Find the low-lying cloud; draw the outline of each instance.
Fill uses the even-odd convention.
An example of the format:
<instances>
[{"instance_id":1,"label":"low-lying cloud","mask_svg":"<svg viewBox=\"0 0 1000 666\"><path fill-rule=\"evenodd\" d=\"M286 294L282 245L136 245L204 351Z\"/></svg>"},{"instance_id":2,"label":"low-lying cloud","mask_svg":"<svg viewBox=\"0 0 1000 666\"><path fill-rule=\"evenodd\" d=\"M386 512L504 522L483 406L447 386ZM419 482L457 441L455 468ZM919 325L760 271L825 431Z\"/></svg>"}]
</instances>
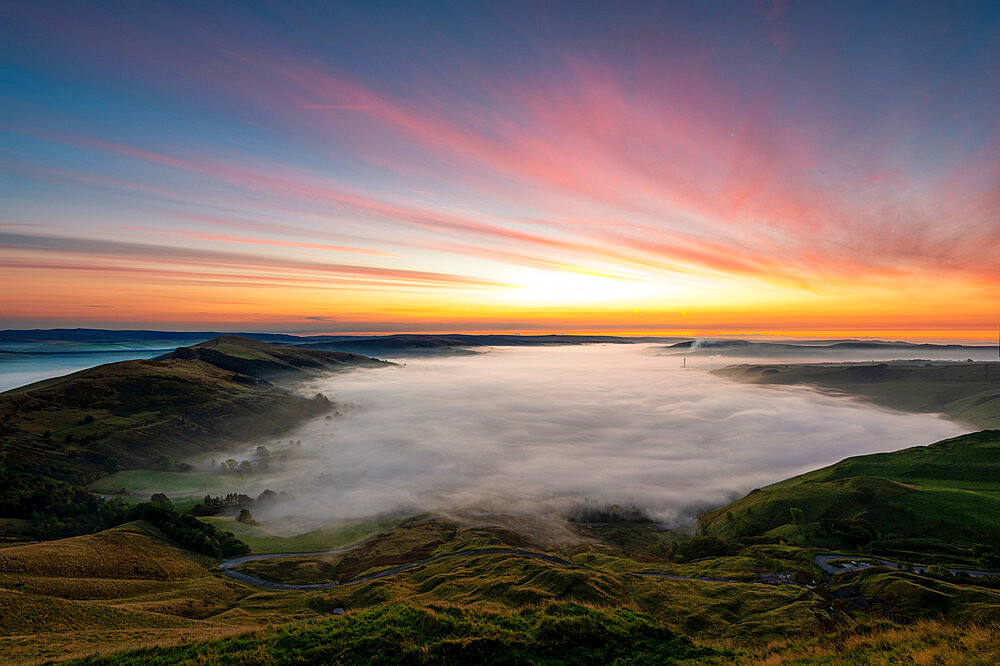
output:
<instances>
[{"instance_id":1,"label":"low-lying cloud","mask_svg":"<svg viewBox=\"0 0 1000 666\"><path fill-rule=\"evenodd\" d=\"M475 510L533 512L563 511L582 502L634 504L661 520L677 524L689 521L696 508L720 504L737 494L857 454L896 450L960 434L961 427L936 416L893 413L848 399L824 395L803 387L765 387L728 382L698 369L682 369L677 358L656 355L654 347L626 345L500 349L479 356L418 359L394 368L354 371L331 376L306 387L349 405L342 416L310 422L291 436L302 441L268 485L292 493L296 500L276 506L270 517L300 527L400 510Z\"/></svg>"}]
</instances>

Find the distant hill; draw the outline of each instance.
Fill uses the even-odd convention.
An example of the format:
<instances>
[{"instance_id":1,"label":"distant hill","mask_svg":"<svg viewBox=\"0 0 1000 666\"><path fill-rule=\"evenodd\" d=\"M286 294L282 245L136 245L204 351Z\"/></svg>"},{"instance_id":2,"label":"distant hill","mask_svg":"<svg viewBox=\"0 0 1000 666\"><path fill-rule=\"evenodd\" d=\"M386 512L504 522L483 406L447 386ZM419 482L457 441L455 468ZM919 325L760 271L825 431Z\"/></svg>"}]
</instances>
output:
<instances>
[{"instance_id":1,"label":"distant hill","mask_svg":"<svg viewBox=\"0 0 1000 666\"><path fill-rule=\"evenodd\" d=\"M369 354L400 354L469 353L476 348L495 346L542 346L600 344L632 344L646 342L663 342L673 338L582 335L481 335L455 334L441 335L399 334L392 335L298 343L298 347L348 351Z\"/></svg>"},{"instance_id":2,"label":"distant hill","mask_svg":"<svg viewBox=\"0 0 1000 666\"><path fill-rule=\"evenodd\" d=\"M272 342L301 340L300 336L270 333L246 333L230 334L214 332L157 331L151 330L118 330L78 328L74 329L20 329L0 330L0 344L8 342L22 343L27 342L66 342L89 343L113 343L150 341L155 342L201 340L206 340L223 335L232 335Z\"/></svg>"},{"instance_id":3,"label":"distant hill","mask_svg":"<svg viewBox=\"0 0 1000 666\"><path fill-rule=\"evenodd\" d=\"M273 384L270 380L288 380L350 367L384 365L380 361L351 354L282 347L247 338L226 335L192 347L183 347L157 359L112 363L36 383L0 394L0 449L6 464L27 462L99 471L106 458L113 457L124 467L152 467L159 456L168 455L177 458L259 437L274 435L296 426L301 420L331 409L326 397L303 398Z\"/></svg>"},{"instance_id":4,"label":"distant hill","mask_svg":"<svg viewBox=\"0 0 1000 666\"><path fill-rule=\"evenodd\" d=\"M911 343L898 341L820 340L806 340L790 342L752 341L737 339L699 339L682 341L662 348L666 353L689 356L711 356L760 357L764 358L817 356L823 360L878 359L880 354L905 352L908 358L949 358L953 360L964 360L970 358L981 361L997 359L997 346L978 345Z\"/></svg>"},{"instance_id":5,"label":"distant hill","mask_svg":"<svg viewBox=\"0 0 1000 666\"><path fill-rule=\"evenodd\" d=\"M897 362L874 364L786 364L736 365L714 370L712 374L740 381L763 384L802 384L855 396L885 407L919 413L943 413L955 420L977 428L1000 428L1000 363L924 363L918 364Z\"/></svg>"},{"instance_id":6,"label":"distant hill","mask_svg":"<svg viewBox=\"0 0 1000 666\"><path fill-rule=\"evenodd\" d=\"M298 335L271 333L239 333L88 329L75 329L0 330L0 349L8 353L80 353L92 349L118 349L132 345L148 348L168 348L177 344L190 345L220 337L235 336L273 343L341 351L389 350L440 351L487 346L520 346L610 343L667 342L688 339L673 337L628 337L608 335L592 335L424 334L356 335Z\"/></svg>"},{"instance_id":7,"label":"distant hill","mask_svg":"<svg viewBox=\"0 0 1000 666\"><path fill-rule=\"evenodd\" d=\"M779 536L797 544L831 547L864 545L873 542L882 552L912 550L929 551L982 544L988 549L1000 548L1000 430L988 430L896 452L851 457L833 465L759 489L726 506L703 515L700 520L702 533L727 539L751 536Z\"/></svg>"}]
</instances>

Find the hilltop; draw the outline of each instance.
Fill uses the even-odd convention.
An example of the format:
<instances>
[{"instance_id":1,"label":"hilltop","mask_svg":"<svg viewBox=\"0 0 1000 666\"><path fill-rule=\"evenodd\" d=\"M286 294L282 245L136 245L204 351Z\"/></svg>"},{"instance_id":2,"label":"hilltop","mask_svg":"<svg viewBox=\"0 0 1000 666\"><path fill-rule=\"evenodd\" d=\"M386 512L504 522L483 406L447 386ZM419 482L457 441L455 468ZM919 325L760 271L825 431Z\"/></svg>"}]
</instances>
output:
<instances>
[{"instance_id":1,"label":"hilltop","mask_svg":"<svg viewBox=\"0 0 1000 666\"><path fill-rule=\"evenodd\" d=\"M178 348L173 352L157 358L157 360L177 359L202 361L218 368L259 379L274 380L296 378L306 375L345 369L351 367L380 365L385 363L368 357L350 353L303 348L272 344L255 339L232 335L223 335L192 346Z\"/></svg>"}]
</instances>

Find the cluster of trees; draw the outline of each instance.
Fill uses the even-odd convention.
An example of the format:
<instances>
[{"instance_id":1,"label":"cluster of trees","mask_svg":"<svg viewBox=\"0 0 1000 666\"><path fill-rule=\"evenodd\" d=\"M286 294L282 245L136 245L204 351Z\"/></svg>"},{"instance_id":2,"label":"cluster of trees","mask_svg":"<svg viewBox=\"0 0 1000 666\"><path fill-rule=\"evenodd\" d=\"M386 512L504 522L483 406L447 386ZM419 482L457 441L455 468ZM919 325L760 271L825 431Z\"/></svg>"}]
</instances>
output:
<instances>
[{"instance_id":1,"label":"cluster of trees","mask_svg":"<svg viewBox=\"0 0 1000 666\"><path fill-rule=\"evenodd\" d=\"M192 472L194 468L188 463L175 463L171 456L164 454L157 459L156 464L158 468L164 471L172 471L185 473Z\"/></svg>"},{"instance_id":2,"label":"cluster of trees","mask_svg":"<svg viewBox=\"0 0 1000 666\"><path fill-rule=\"evenodd\" d=\"M212 496L207 494L201 502L192 507L191 513L196 516L217 515L228 511L245 510L251 509L255 506L263 507L280 500L291 498L285 491L278 493L266 488L255 500L246 494L238 493L229 493L224 496Z\"/></svg>"},{"instance_id":3,"label":"cluster of trees","mask_svg":"<svg viewBox=\"0 0 1000 666\"><path fill-rule=\"evenodd\" d=\"M248 474L257 471L265 471L268 466L266 460L258 460L256 463L249 460L238 460L234 458L229 458L217 465L213 462L213 467L224 473Z\"/></svg>"},{"instance_id":4,"label":"cluster of trees","mask_svg":"<svg viewBox=\"0 0 1000 666\"><path fill-rule=\"evenodd\" d=\"M129 508L117 499L104 499L89 492L82 486L91 480L76 469L54 466L40 466L32 464L17 464L0 469L0 516L29 519L28 536L43 540L64 538L92 533L139 519L148 520L181 545L214 557L226 557L248 553L250 549L230 533L220 531L213 526L199 521L193 516L179 514L168 504L145 503Z\"/></svg>"},{"instance_id":5,"label":"cluster of trees","mask_svg":"<svg viewBox=\"0 0 1000 666\"><path fill-rule=\"evenodd\" d=\"M247 509L241 509L236 519L238 522L251 525L258 525L259 523L253 519L251 511Z\"/></svg>"},{"instance_id":6,"label":"cluster of trees","mask_svg":"<svg viewBox=\"0 0 1000 666\"><path fill-rule=\"evenodd\" d=\"M284 453L273 454L266 446L260 445L255 448L246 459L229 458L220 462L212 459L210 469L224 473L248 474L257 471L267 471L272 461L276 460L281 461L286 457ZM288 440L288 445L294 447L301 447L301 440Z\"/></svg>"},{"instance_id":7,"label":"cluster of trees","mask_svg":"<svg viewBox=\"0 0 1000 666\"><path fill-rule=\"evenodd\" d=\"M253 506L254 500L248 495L237 493L229 493L224 496L213 496L206 494L202 502L194 505L191 510L191 513L196 516L200 516L217 515L223 513L228 509L248 508Z\"/></svg>"},{"instance_id":8,"label":"cluster of trees","mask_svg":"<svg viewBox=\"0 0 1000 666\"><path fill-rule=\"evenodd\" d=\"M585 523L620 523L627 522L648 523L653 521L642 508L632 505L607 504L601 505L585 503L575 506L568 511L567 518L570 522Z\"/></svg>"},{"instance_id":9,"label":"cluster of trees","mask_svg":"<svg viewBox=\"0 0 1000 666\"><path fill-rule=\"evenodd\" d=\"M28 531L29 536L41 539L59 538L98 531L118 523L121 508L114 503L105 502L82 488L90 479L77 470L56 466L41 467L33 464L19 464L0 469L0 515L31 520L31 525Z\"/></svg>"},{"instance_id":10,"label":"cluster of trees","mask_svg":"<svg viewBox=\"0 0 1000 666\"><path fill-rule=\"evenodd\" d=\"M164 533L173 541L192 550L214 557L233 557L248 554L251 550L246 544L235 537L231 532L219 530L215 526L199 520L194 516L177 513L170 505L159 503L143 503L128 509L125 514L126 522L137 520L145 520L150 522Z\"/></svg>"}]
</instances>

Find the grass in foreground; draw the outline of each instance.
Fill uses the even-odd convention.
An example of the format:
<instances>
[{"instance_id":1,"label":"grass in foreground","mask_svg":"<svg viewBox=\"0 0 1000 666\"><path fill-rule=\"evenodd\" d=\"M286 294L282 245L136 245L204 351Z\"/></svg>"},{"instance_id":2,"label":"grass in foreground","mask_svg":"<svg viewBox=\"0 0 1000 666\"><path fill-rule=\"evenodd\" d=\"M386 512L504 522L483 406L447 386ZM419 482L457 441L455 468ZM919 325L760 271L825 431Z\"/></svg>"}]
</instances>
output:
<instances>
[{"instance_id":1,"label":"grass in foreground","mask_svg":"<svg viewBox=\"0 0 1000 666\"><path fill-rule=\"evenodd\" d=\"M899 626L888 623L864 624L837 632L806 638L787 639L773 644L762 650L740 656L737 663L778 665L787 664L802 664L850 666L866 666L874 664L913 664L917 665L960 664L968 666L991 666L1000 662L1000 632L996 625L957 625L936 621L924 620L905 626Z\"/></svg>"},{"instance_id":2,"label":"grass in foreground","mask_svg":"<svg viewBox=\"0 0 1000 666\"><path fill-rule=\"evenodd\" d=\"M459 663L496 664L658 664L702 661L719 652L702 647L662 626L648 616L628 610L599 610L568 603L556 603L507 614L444 606L420 608L405 604L393 604L320 622L259 631L225 639L178 646L123 652L87 661L96 664L131 664L135 663L184 664L254 663L259 664L329 663L408 664Z\"/></svg>"}]
</instances>

